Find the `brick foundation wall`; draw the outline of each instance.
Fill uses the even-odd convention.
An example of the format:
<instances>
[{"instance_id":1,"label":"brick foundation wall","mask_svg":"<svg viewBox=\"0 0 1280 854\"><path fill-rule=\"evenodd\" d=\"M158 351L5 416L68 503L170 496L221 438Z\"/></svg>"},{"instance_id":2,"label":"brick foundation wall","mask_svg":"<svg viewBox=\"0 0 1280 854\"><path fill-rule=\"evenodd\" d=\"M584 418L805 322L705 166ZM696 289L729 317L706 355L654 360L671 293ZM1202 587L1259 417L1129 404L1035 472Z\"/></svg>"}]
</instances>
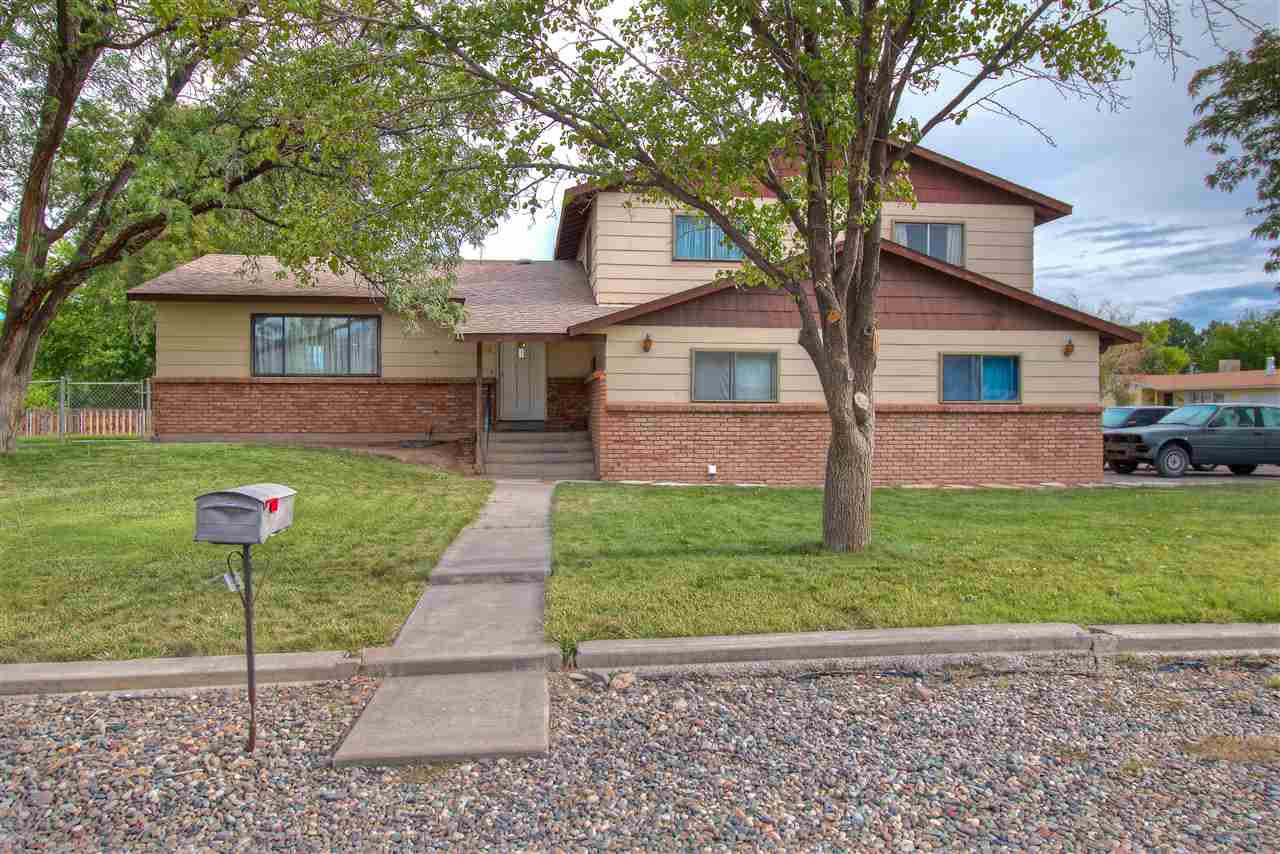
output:
<instances>
[{"instance_id":1,"label":"brick foundation wall","mask_svg":"<svg viewBox=\"0 0 1280 854\"><path fill-rule=\"evenodd\" d=\"M707 482L707 463L717 465L716 483L822 484L830 422L822 408L814 405L607 404L605 382L597 379L592 392L592 435L600 478L607 480L662 480ZM883 405L878 407L873 475L876 484L925 483L1023 483L1092 481L1101 477L1102 448L1097 406L1033 406Z\"/></svg>"},{"instance_id":2,"label":"brick foundation wall","mask_svg":"<svg viewBox=\"0 0 1280 854\"><path fill-rule=\"evenodd\" d=\"M458 437L474 434L476 421L475 380L435 381L271 379L258 378L227 380L152 380L154 432L161 438L180 438L184 435L287 434L431 434Z\"/></svg>"},{"instance_id":3,"label":"brick foundation wall","mask_svg":"<svg viewBox=\"0 0 1280 854\"><path fill-rule=\"evenodd\" d=\"M591 405L591 393L589 387L579 376L578 378L547 378L547 391L545 429L549 431L579 431L587 429Z\"/></svg>"}]
</instances>

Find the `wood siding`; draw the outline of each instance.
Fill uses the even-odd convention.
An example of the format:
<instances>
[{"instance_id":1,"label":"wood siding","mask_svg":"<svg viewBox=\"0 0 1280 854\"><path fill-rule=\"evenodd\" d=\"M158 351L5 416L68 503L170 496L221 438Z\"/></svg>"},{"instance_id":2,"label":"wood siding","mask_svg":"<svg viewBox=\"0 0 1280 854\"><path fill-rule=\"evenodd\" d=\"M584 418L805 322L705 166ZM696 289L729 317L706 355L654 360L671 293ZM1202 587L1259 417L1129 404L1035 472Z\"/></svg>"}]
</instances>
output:
<instances>
[{"instance_id":1,"label":"wood siding","mask_svg":"<svg viewBox=\"0 0 1280 854\"><path fill-rule=\"evenodd\" d=\"M876 403L939 403L939 356L944 353L1018 354L1022 361L1022 404L1098 404L1099 342L1097 332L1076 330L965 330L882 329L875 385ZM779 404L820 403L824 400L817 374L804 350L797 342L795 329L765 328L625 325L607 329L607 371L610 403L690 403L691 350L725 348L779 352ZM1070 335L1076 347L1070 358L1063 354L1063 346ZM652 350L646 354L640 345L647 334L655 340Z\"/></svg>"},{"instance_id":2,"label":"wood siding","mask_svg":"<svg viewBox=\"0 0 1280 854\"><path fill-rule=\"evenodd\" d=\"M915 208L902 203L887 202L884 207L882 232L885 238L892 239L893 224L897 222L931 222L958 223L964 226L964 267L1010 285L1028 290L1033 288L1034 260L1034 209L1030 205L937 203L921 201Z\"/></svg>"},{"instance_id":3,"label":"wood siding","mask_svg":"<svg viewBox=\"0 0 1280 854\"><path fill-rule=\"evenodd\" d=\"M157 302L156 307L156 378L242 378L251 376L250 351L250 315L263 313L376 315L383 317L381 351L383 378L393 379L475 377L475 341L459 341L443 329L424 325L415 333L409 333L400 319L371 304L341 305L277 301L225 303L221 302ZM485 344L485 377L495 376L494 344Z\"/></svg>"}]
</instances>

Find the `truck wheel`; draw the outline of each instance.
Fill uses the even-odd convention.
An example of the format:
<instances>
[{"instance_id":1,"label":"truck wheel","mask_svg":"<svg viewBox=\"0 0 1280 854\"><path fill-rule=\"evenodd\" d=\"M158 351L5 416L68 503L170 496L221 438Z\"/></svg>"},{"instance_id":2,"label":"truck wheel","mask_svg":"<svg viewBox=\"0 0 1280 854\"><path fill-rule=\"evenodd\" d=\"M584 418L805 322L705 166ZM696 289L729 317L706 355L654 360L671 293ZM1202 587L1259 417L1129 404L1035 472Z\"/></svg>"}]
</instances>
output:
<instances>
[{"instance_id":1,"label":"truck wheel","mask_svg":"<svg viewBox=\"0 0 1280 854\"><path fill-rule=\"evenodd\" d=\"M1256 470L1257 466L1252 464L1242 464L1238 465L1231 465L1228 467L1233 474L1239 476L1246 476L1250 475Z\"/></svg>"},{"instance_id":2,"label":"truck wheel","mask_svg":"<svg viewBox=\"0 0 1280 854\"><path fill-rule=\"evenodd\" d=\"M1115 473L1126 475L1131 474L1136 471L1138 466L1137 462L1129 461L1111 461L1110 466Z\"/></svg>"},{"instance_id":3,"label":"truck wheel","mask_svg":"<svg viewBox=\"0 0 1280 854\"><path fill-rule=\"evenodd\" d=\"M1190 465L1190 458L1186 449L1180 445L1169 445L1160 451L1157 461L1157 468L1161 476L1168 478L1177 478L1183 476Z\"/></svg>"}]
</instances>

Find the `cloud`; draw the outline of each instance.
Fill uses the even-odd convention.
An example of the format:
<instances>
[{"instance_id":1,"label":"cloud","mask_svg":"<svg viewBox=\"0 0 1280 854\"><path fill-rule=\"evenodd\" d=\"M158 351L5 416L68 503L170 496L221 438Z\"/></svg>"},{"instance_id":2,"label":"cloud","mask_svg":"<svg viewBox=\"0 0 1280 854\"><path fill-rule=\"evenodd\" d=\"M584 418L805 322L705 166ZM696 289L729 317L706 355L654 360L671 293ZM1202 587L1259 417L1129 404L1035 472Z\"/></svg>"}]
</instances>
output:
<instances>
[{"instance_id":1,"label":"cloud","mask_svg":"<svg viewBox=\"0 0 1280 854\"><path fill-rule=\"evenodd\" d=\"M1080 237L1087 237L1099 242L1118 243L1149 240L1206 231L1207 226L1197 225L1155 225L1150 222L1143 223L1125 221L1070 228L1060 233L1063 238Z\"/></svg>"},{"instance_id":2,"label":"cloud","mask_svg":"<svg viewBox=\"0 0 1280 854\"><path fill-rule=\"evenodd\" d=\"M1198 327L1203 327L1213 320L1226 321L1235 321L1248 311L1265 312L1280 309L1280 294L1276 293L1276 282L1260 281L1242 285L1208 289L1181 294L1162 300L1146 301L1139 306L1144 312L1159 316L1174 316L1184 319Z\"/></svg>"}]
</instances>

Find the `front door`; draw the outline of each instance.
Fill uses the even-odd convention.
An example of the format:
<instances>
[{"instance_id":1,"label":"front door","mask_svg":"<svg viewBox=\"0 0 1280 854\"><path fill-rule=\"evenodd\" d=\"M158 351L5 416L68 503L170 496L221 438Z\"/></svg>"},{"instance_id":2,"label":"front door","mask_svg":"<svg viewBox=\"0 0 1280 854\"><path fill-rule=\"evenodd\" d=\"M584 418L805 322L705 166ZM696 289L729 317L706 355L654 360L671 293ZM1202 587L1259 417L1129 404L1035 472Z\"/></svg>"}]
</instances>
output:
<instances>
[{"instance_id":1,"label":"front door","mask_svg":"<svg viewBox=\"0 0 1280 854\"><path fill-rule=\"evenodd\" d=\"M502 342L500 346L499 419L509 421L543 421L546 416L546 343L526 342L521 345L515 342Z\"/></svg>"}]
</instances>

